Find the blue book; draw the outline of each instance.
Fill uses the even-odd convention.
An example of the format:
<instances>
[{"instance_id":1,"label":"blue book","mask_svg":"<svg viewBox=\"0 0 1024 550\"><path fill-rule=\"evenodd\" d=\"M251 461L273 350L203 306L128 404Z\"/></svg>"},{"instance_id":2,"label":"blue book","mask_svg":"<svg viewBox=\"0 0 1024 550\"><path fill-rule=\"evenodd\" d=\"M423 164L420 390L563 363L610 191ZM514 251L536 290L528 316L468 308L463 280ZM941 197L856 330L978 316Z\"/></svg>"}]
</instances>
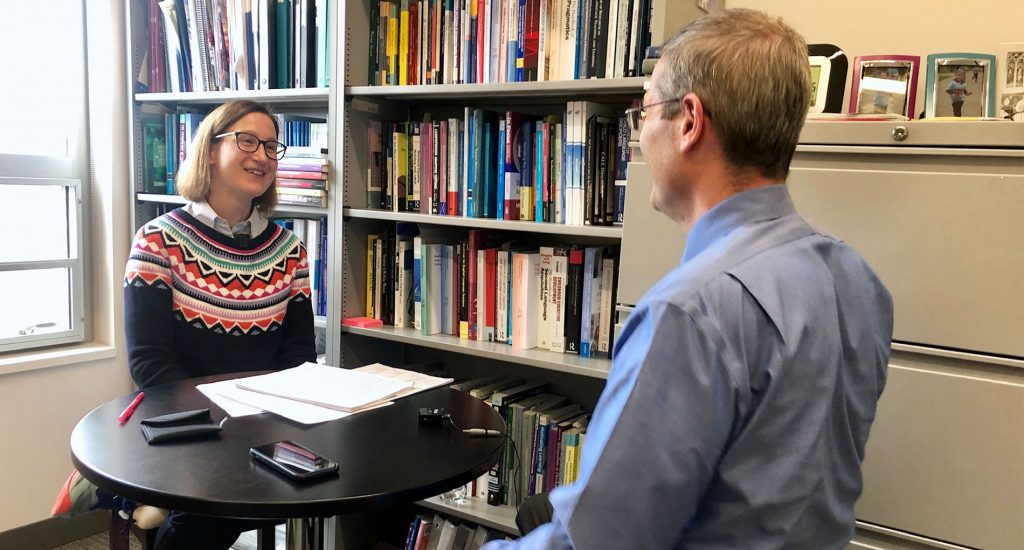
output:
<instances>
[{"instance_id":1,"label":"blue book","mask_svg":"<svg viewBox=\"0 0 1024 550\"><path fill-rule=\"evenodd\" d=\"M515 69L515 82L522 82L524 79L525 51L524 53L527 0L518 0L519 6L517 12L517 33L516 46Z\"/></svg>"},{"instance_id":2,"label":"blue book","mask_svg":"<svg viewBox=\"0 0 1024 550\"><path fill-rule=\"evenodd\" d=\"M546 222L544 214L544 167L546 163L544 156L544 129L545 125L543 121L537 121L534 136L534 149L533 153L534 159L534 175L533 179L534 183L534 221L539 222Z\"/></svg>"},{"instance_id":3,"label":"blue book","mask_svg":"<svg viewBox=\"0 0 1024 550\"><path fill-rule=\"evenodd\" d=\"M499 121L498 140L497 145L498 151L496 159L496 174L497 178L496 187L496 204L495 215L496 219L505 219L505 182L506 134L506 119L502 117Z\"/></svg>"},{"instance_id":4,"label":"blue book","mask_svg":"<svg viewBox=\"0 0 1024 550\"><path fill-rule=\"evenodd\" d=\"M482 196L481 205L481 216L485 218L496 218L497 177L496 152L497 147L496 126L493 113L487 112L484 117L483 130L483 157L481 161L483 179L481 183Z\"/></svg>"},{"instance_id":5,"label":"blue book","mask_svg":"<svg viewBox=\"0 0 1024 550\"><path fill-rule=\"evenodd\" d=\"M466 202L466 208L463 217L475 217L475 170L476 154L475 139L476 135L475 124L475 109L466 108L466 114L467 149L466 152L466 180L465 184Z\"/></svg>"}]
</instances>

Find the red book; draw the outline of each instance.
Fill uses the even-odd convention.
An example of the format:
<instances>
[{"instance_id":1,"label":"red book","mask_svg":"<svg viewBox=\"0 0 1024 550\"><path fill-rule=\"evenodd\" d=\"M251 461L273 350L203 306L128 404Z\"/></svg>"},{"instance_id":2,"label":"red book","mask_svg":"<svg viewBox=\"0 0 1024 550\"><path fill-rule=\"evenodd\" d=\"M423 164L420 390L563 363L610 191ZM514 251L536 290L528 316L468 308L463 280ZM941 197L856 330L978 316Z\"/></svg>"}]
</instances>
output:
<instances>
[{"instance_id":1,"label":"red book","mask_svg":"<svg viewBox=\"0 0 1024 550\"><path fill-rule=\"evenodd\" d=\"M314 180L327 180L327 174L319 171L314 172L310 171L277 170L277 177L280 178Z\"/></svg>"},{"instance_id":2,"label":"red book","mask_svg":"<svg viewBox=\"0 0 1024 550\"><path fill-rule=\"evenodd\" d=\"M483 329L479 332L481 340L490 341L495 341L496 321L496 291L497 269L497 248L489 248L485 250L485 281L486 293L484 298L485 302L485 318L483 322Z\"/></svg>"},{"instance_id":3,"label":"red book","mask_svg":"<svg viewBox=\"0 0 1024 550\"><path fill-rule=\"evenodd\" d=\"M278 177L276 180L276 186L282 188L316 189L326 189L326 180L301 179L289 178L284 178Z\"/></svg>"},{"instance_id":4,"label":"red book","mask_svg":"<svg viewBox=\"0 0 1024 550\"><path fill-rule=\"evenodd\" d=\"M476 83L484 83L484 56L489 54L485 47L484 40L485 36L486 20L485 14L489 9L489 0L477 0L477 18L476 22L477 26L476 43L476 60L475 64L476 74Z\"/></svg>"},{"instance_id":5,"label":"red book","mask_svg":"<svg viewBox=\"0 0 1024 550\"><path fill-rule=\"evenodd\" d=\"M407 66L408 84L412 85L421 83L417 77L418 64L419 60L419 28L420 24L419 11L419 0L409 0L408 13L408 25L409 29Z\"/></svg>"}]
</instances>

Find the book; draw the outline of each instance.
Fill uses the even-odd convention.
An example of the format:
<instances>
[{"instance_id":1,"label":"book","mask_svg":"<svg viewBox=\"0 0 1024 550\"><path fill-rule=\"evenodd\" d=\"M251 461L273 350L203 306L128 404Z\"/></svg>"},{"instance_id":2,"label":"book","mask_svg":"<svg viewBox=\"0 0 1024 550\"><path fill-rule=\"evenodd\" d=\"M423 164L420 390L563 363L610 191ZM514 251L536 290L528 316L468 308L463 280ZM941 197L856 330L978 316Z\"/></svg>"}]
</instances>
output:
<instances>
[{"instance_id":1,"label":"book","mask_svg":"<svg viewBox=\"0 0 1024 550\"><path fill-rule=\"evenodd\" d=\"M512 347L519 349L530 349L537 346L538 325L540 266L540 253L514 252L512 256L511 310L512 324L511 333Z\"/></svg>"}]
</instances>

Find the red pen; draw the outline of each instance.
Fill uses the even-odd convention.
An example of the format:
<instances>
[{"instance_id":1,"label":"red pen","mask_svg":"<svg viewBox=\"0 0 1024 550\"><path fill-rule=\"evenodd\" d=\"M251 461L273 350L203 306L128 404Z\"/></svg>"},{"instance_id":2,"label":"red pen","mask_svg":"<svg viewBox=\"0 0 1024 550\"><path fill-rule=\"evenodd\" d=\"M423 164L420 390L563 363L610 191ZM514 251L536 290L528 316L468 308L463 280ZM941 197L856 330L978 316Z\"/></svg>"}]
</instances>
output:
<instances>
[{"instance_id":1,"label":"red pen","mask_svg":"<svg viewBox=\"0 0 1024 550\"><path fill-rule=\"evenodd\" d=\"M123 425L132 415L139 404L140 404L144 397L144 392L140 392L128 406L124 410L118 417L119 424Z\"/></svg>"}]
</instances>

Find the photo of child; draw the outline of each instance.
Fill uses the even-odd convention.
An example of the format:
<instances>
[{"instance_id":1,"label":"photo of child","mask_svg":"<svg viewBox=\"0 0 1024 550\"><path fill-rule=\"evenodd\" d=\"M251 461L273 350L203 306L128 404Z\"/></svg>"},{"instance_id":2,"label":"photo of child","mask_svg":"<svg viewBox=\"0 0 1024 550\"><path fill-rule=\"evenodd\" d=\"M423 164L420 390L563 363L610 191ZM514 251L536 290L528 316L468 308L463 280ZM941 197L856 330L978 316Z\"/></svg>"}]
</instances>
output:
<instances>
[{"instance_id":1,"label":"photo of child","mask_svg":"<svg viewBox=\"0 0 1024 550\"><path fill-rule=\"evenodd\" d=\"M910 71L910 66L905 64L901 65L886 64L874 66L865 62L862 68L857 112L869 114L905 114L908 84Z\"/></svg>"},{"instance_id":2,"label":"photo of child","mask_svg":"<svg viewBox=\"0 0 1024 550\"><path fill-rule=\"evenodd\" d=\"M945 96L945 98L937 97L934 116L973 117L979 117L984 116L984 99L986 92L984 88L987 81L986 71L987 67L978 65L950 65L939 65L937 71L936 96ZM980 75L977 86L972 80L968 85L967 74L976 72Z\"/></svg>"}]
</instances>

